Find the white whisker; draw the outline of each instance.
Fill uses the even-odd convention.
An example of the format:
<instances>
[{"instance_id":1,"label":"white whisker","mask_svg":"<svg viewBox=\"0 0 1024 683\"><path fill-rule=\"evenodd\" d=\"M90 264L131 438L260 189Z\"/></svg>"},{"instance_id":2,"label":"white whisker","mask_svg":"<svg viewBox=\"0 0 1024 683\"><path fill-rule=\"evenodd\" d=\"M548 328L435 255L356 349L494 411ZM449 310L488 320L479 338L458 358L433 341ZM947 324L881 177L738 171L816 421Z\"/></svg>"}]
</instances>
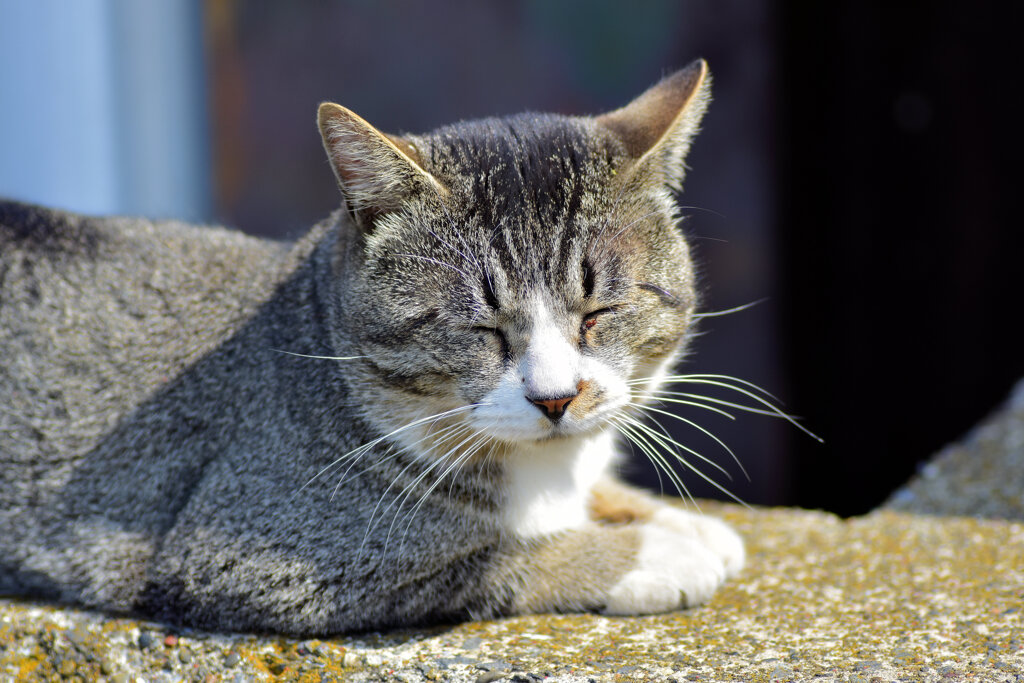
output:
<instances>
[{"instance_id":1,"label":"white whisker","mask_svg":"<svg viewBox=\"0 0 1024 683\"><path fill-rule=\"evenodd\" d=\"M651 421L661 429L662 433L658 434L654 429L640 420L635 420L635 425L644 431L662 447L667 452L681 462L686 460L678 451L682 450L719 471L729 479L732 479L731 475L720 465L691 448L681 444L670 436L661 424L651 418Z\"/></svg>"},{"instance_id":2,"label":"white whisker","mask_svg":"<svg viewBox=\"0 0 1024 683\"><path fill-rule=\"evenodd\" d=\"M452 447L442 456L436 458L409 484L403 490L392 504L387 507L382 515L398 501L398 506L395 510L385 541L385 548L389 543L396 523L402 507L412 494L416 487L436 468L443 465L449 456L461 449L463 445L477 437L477 433L470 430L470 434L456 445ZM433 490L444 475L443 473L440 477L436 477L433 483L428 487L427 491L420 496L419 501L423 501L428 493ZM449 470L445 469L445 473Z\"/></svg>"},{"instance_id":3,"label":"white whisker","mask_svg":"<svg viewBox=\"0 0 1024 683\"><path fill-rule=\"evenodd\" d=\"M417 502L410 511L408 520L403 533L403 544L412 523L417 513L427 498L449 474L456 472L477 453L489 439L485 434L478 434L476 439L442 472L420 496ZM449 489L449 499L451 492L451 487L454 483L455 477L453 473L452 483Z\"/></svg>"},{"instance_id":4,"label":"white whisker","mask_svg":"<svg viewBox=\"0 0 1024 683\"><path fill-rule=\"evenodd\" d=\"M743 311L754 307L769 300L765 297L742 305L731 308L718 311L712 311L692 314L694 318L698 319L723 316Z\"/></svg>"},{"instance_id":5,"label":"white whisker","mask_svg":"<svg viewBox=\"0 0 1024 683\"><path fill-rule=\"evenodd\" d=\"M722 441L708 430L694 422L677 414L650 406L634 403L629 403L632 407L646 413L653 412L667 416L682 422L698 430L713 440L729 454L749 481L749 475L733 451ZM731 475L722 467L689 448L681 444L671 437L657 421L652 419L652 422L662 429L664 435L674 446L692 454L718 469L731 479Z\"/></svg>"},{"instance_id":6,"label":"white whisker","mask_svg":"<svg viewBox=\"0 0 1024 683\"><path fill-rule=\"evenodd\" d=\"M676 375L669 375L664 377L663 380L668 383L685 383L697 380L716 380L723 383L723 385L729 388L738 390L738 387L725 383L730 381L754 390L773 400L779 401L776 397L755 383L745 380L727 375L703 373L696 374ZM650 378L641 378L626 382L629 384L639 383Z\"/></svg>"},{"instance_id":7,"label":"white whisker","mask_svg":"<svg viewBox=\"0 0 1024 683\"><path fill-rule=\"evenodd\" d=\"M359 550L360 554L370 533L376 525L374 520L383 518L397 502L399 506L396 512L396 517L409 492L442 460L438 459L430 463L427 468L414 478L412 482L406 485L381 512L378 518L377 513L387 494L409 469L417 464L421 464L422 460L415 453L409 463L396 475L392 477L387 487L381 494L367 522L367 527ZM447 440L460 437L472 428L460 423L442 429L443 437L438 443L442 443ZM391 533L389 528L383 551L385 554Z\"/></svg>"},{"instance_id":8,"label":"white whisker","mask_svg":"<svg viewBox=\"0 0 1024 683\"><path fill-rule=\"evenodd\" d=\"M299 489L298 493L300 493L322 475L342 462L352 457L358 457L379 443L388 439L404 431L434 420L474 409L478 404L470 404L419 419L405 425L354 449L334 460L319 471Z\"/></svg>"},{"instance_id":9,"label":"white whisker","mask_svg":"<svg viewBox=\"0 0 1024 683\"><path fill-rule=\"evenodd\" d=\"M680 497L688 498L696 507L697 503L673 467L659 454L657 450L638 429L640 423L623 415L616 418L616 428L633 443L639 447L644 454L657 469L665 472L675 487Z\"/></svg>"},{"instance_id":10,"label":"white whisker","mask_svg":"<svg viewBox=\"0 0 1024 683\"><path fill-rule=\"evenodd\" d=\"M726 375L712 374L691 374L689 375L673 375L662 378L667 383L697 384L717 387L733 391L748 397L764 407L764 410L738 404L708 396L657 389L658 394L673 395L727 406L739 410L783 419L819 442L824 442L821 438L799 423L797 419L779 408L772 401L781 402L774 396L759 386L751 382ZM639 378L628 381L629 386L649 382L652 378ZM675 400L659 396L658 398L667 402L675 402Z\"/></svg>"},{"instance_id":11,"label":"white whisker","mask_svg":"<svg viewBox=\"0 0 1024 683\"><path fill-rule=\"evenodd\" d=\"M270 348L270 350L279 353L292 356L313 359L336 360L354 360L369 357L364 355L354 356L327 356L302 354L274 348Z\"/></svg>"},{"instance_id":12,"label":"white whisker","mask_svg":"<svg viewBox=\"0 0 1024 683\"><path fill-rule=\"evenodd\" d=\"M682 405L687 405L700 408L714 412L734 421L736 417L730 413L717 407L705 405L695 400L685 400L668 397L662 394L670 394L693 397L694 398L703 398L698 395L667 391L662 389L657 389L652 392L647 392L637 395L642 400L652 400L660 402L665 402ZM773 415L772 413L765 413Z\"/></svg>"},{"instance_id":13,"label":"white whisker","mask_svg":"<svg viewBox=\"0 0 1024 683\"><path fill-rule=\"evenodd\" d=\"M677 461L716 489L738 503L745 505L747 504L737 496L686 459L682 457L676 457ZM651 428L638 422L634 422L635 426L642 429L646 429L651 436L657 440L658 438ZM713 465L708 459L696 454L701 460ZM670 452L674 457L678 455ZM685 450L692 452L689 448Z\"/></svg>"},{"instance_id":14,"label":"white whisker","mask_svg":"<svg viewBox=\"0 0 1024 683\"><path fill-rule=\"evenodd\" d=\"M691 405L709 410L715 410L721 412L726 412L698 402L705 401L726 406L732 409L764 416L778 418L779 416L776 412L744 405L718 398L705 395L684 392L663 391L663 395L654 396L653 399L662 402L685 405ZM672 398L672 396L680 396L685 398ZM736 418L730 414L726 413L732 419Z\"/></svg>"},{"instance_id":15,"label":"white whisker","mask_svg":"<svg viewBox=\"0 0 1024 683\"><path fill-rule=\"evenodd\" d=\"M458 429L469 429L464 425L458 424L454 424L443 428L441 431L433 434L427 434L413 443L406 445L396 449L394 445L390 444L381 457L375 459L374 463L356 473L353 477L358 477L365 473L375 470L387 462L395 458L400 452L404 451L408 452L413 451L416 446L429 438L435 438L442 442L450 436L441 436ZM348 478L348 473L358 461L356 458L346 469L335 489L336 491Z\"/></svg>"}]
</instances>

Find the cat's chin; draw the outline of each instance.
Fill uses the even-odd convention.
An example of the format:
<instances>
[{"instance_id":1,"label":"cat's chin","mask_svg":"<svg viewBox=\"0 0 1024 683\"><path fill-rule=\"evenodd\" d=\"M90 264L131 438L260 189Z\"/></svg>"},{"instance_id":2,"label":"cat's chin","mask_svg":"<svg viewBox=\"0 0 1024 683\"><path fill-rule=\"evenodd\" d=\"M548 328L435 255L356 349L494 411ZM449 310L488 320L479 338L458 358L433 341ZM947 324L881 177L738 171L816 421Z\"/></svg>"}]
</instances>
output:
<instances>
[{"instance_id":1,"label":"cat's chin","mask_svg":"<svg viewBox=\"0 0 1024 683\"><path fill-rule=\"evenodd\" d=\"M492 436L512 449L519 448L544 447L554 444L571 442L596 437L606 429L598 426L575 426L573 427L556 427L542 434L498 435Z\"/></svg>"},{"instance_id":2,"label":"cat's chin","mask_svg":"<svg viewBox=\"0 0 1024 683\"><path fill-rule=\"evenodd\" d=\"M555 431L532 441L537 444L545 444L558 441L565 441L587 435L589 433L585 431L574 431L570 432L564 431Z\"/></svg>"},{"instance_id":3,"label":"cat's chin","mask_svg":"<svg viewBox=\"0 0 1024 683\"><path fill-rule=\"evenodd\" d=\"M588 419L585 424L577 424L570 426L566 426L558 425L549 433L537 439L537 443L544 443L594 437L608 430L608 425L606 421L600 420L592 420Z\"/></svg>"}]
</instances>

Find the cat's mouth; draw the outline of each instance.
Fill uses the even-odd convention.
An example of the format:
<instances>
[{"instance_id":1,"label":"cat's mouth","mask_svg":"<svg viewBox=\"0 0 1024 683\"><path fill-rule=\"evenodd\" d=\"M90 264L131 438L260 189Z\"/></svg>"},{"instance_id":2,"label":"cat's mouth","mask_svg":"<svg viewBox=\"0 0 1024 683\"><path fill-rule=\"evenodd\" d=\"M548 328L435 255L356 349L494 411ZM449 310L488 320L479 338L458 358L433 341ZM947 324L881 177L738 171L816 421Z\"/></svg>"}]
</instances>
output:
<instances>
[{"instance_id":1,"label":"cat's mouth","mask_svg":"<svg viewBox=\"0 0 1024 683\"><path fill-rule=\"evenodd\" d=\"M597 424L587 420L583 423L576 422L572 424L562 421L544 424L546 420L507 419L509 420L494 419L490 416L481 416L472 426L478 433L509 445L538 444L561 441L588 435L597 431Z\"/></svg>"}]
</instances>

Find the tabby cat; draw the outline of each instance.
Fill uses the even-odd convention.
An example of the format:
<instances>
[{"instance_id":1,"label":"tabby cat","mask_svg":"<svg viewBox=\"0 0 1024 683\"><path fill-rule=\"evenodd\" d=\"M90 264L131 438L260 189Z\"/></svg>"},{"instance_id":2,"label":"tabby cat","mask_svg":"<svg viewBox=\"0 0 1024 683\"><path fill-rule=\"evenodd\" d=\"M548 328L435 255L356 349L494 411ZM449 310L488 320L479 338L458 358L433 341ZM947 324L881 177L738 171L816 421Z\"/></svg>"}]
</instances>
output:
<instances>
[{"instance_id":1,"label":"tabby cat","mask_svg":"<svg viewBox=\"0 0 1024 683\"><path fill-rule=\"evenodd\" d=\"M656 442L657 431L640 427L641 405L660 389L689 334L695 313L694 274L673 196L683 180L685 155L710 98L707 68L700 61L664 79L623 108L593 118L530 114L458 123L424 135L387 136L341 105L320 105L319 128L343 197L342 207L294 245L265 241L224 229L136 219L84 217L8 201L0 207L0 592L32 595L203 628L316 634L531 612L592 610L621 615L653 613L702 603L745 562L742 541L724 522L673 507L612 477L619 431Z\"/></svg>"}]
</instances>

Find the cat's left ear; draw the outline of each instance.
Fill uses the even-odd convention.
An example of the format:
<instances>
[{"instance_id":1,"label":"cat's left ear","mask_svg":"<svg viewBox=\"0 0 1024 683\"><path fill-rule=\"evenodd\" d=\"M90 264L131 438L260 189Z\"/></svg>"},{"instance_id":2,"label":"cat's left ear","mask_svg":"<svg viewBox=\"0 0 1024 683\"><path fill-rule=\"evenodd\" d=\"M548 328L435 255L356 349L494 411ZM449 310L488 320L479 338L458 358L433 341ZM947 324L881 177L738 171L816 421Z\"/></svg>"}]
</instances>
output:
<instances>
[{"instance_id":1,"label":"cat's left ear","mask_svg":"<svg viewBox=\"0 0 1024 683\"><path fill-rule=\"evenodd\" d=\"M351 111L337 104L324 102L319 106L318 122L324 146L346 203L358 219L369 218L400 207L417 193L430 192L439 195L447 194L446 188L422 167L416 146L403 138L382 133ZM368 226L368 221L360 221Z\"/></svg>"},{"instance_id":2,"label":"cat's left ear","mask_svg":"<svg viewBox=\"0 0 1024 683\"><path fill-rule=\"evenodd\" d=\"M709 104L711 79L706 62L697 59L685 68L665 78L624 107L597 117L596 121L619 138L631 158L630 169L634 172L650 172L661 182L675 189L680 188L685 172L684 162L692 140L698 131L700 122Z\"/></svg>"}]
</instances>

